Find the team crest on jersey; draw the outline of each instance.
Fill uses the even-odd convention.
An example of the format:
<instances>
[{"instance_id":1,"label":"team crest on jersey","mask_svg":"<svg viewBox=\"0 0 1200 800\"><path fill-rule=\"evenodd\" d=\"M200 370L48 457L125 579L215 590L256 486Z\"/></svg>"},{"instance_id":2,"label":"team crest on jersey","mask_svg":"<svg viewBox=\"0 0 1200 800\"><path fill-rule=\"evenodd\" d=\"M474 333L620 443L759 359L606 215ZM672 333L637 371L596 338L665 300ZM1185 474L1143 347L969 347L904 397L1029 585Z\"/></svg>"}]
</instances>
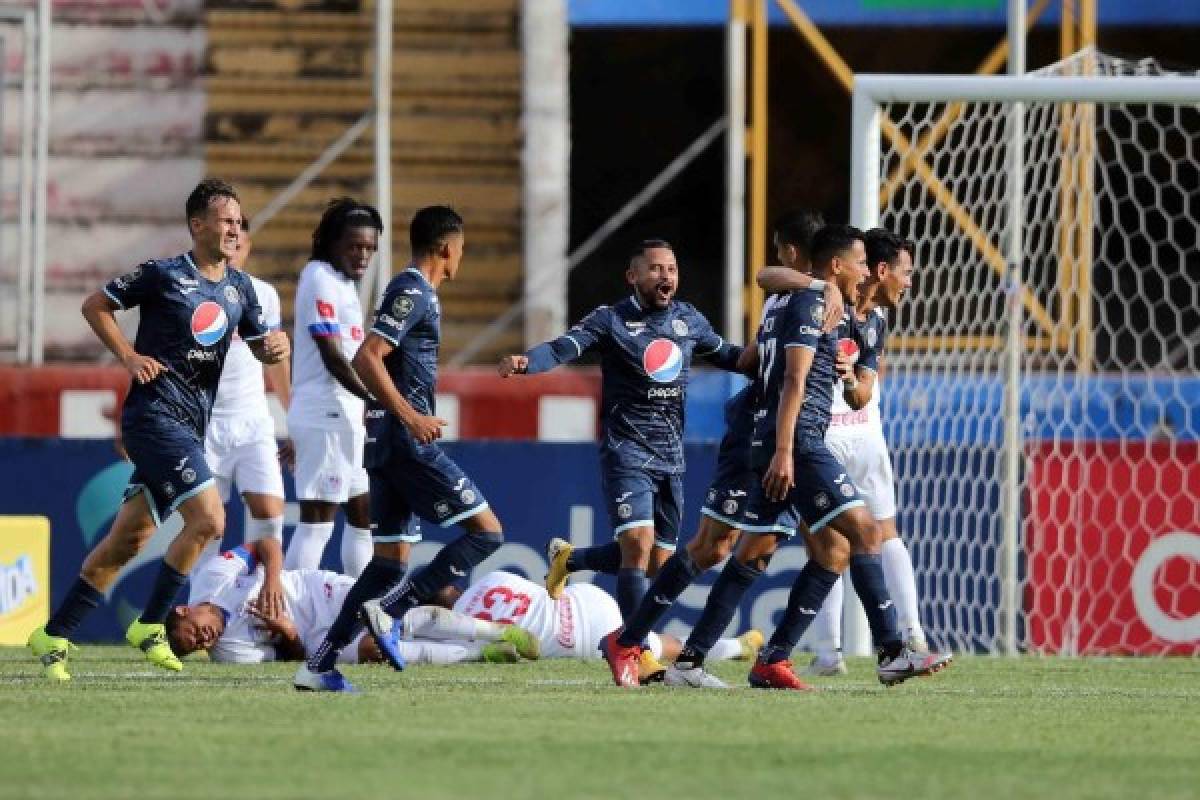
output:
<instances>
[{"instance_id":1,"label":"team crest on jersey","mask_svg":"<svg viewBox=\"0 0 1200 800\"><path fill-rule=\"evenodd\" d=\"M175 495L175 490L173 485L169 482L165 482L162 486L162 492L168 500L173 499Z\"/></svg>"},{"instance_id":2,"label":"team crest on jersey","mask_svg":"<svg viewBox=\"0 0 1200 800\"><path fill-rule=\"evenodd\" d=\"M853 496L855 492L855 487L850 483L848 482L841 485L840 490L843 496L848 498Z\"/></svg>"},{"instance_id":3,"label":"team crest on jersey","mask_svg":"<svg viewBox=\"0 0 1200 800\"><path fill-rule=\"evenodd\" d=\"M435 504L434 509L439 518L444 518L450 515L451 510L449 504L444 501L440 501Z\"/></svg>"},{"instance_id":4,"label":"team crest on jersey","mask_svg":"<svg viewBox=\"0 0 1200 800\"><path fill-rule=\"evenodd\" d=\"M181 478L184 483L191 484L197 479L197 475L194 469L187 467L181 471Z\"/></svg>"},{"instance_id":5,"label":"team crest on jersey","mask_svg":"<svg viewBox=\"0 0 1200 800\"><path fill-rule=\"evenodd\" d=\"M822 491L817 494L814 498L814 503L818 510L824 510L828 508L831 502L828 494Z\"/></svg>"},{"instance_id":6,"label":"team crest on jersey","mask_svg":"<svg viewBox=\"0 0 1200 800\"><path fill-rule=\"evenodd\" d=\"M392 310L394 315L400 318L406 317L413 311L415 304L411 297L405 296L398 296L392 304Z\"/></svg>"},{"instance_id":7,"label":"team crest on jersey","mask_svg":"<svg viewBox=\"0 0 1200 800\"><path fill-rule=\"evenodd\" d=\"M476 500L476 493L470 489L464 489L460 494L460 499L463 504L468 506L474 504Z\"/></svg>"},{"instance_id":8,"label":"team crest on jersey","mask_svg":"<svg viewBox=\"0 0 1200 800\"><path fill-rule=\"evenodd\" d=\"M205 347L214 345L223 338L228 328L228 319L225 309L218 303L211 301L204 301L197 306L193 312L191 319L191 331L196 342Z\"/></svg>"},{"instance_id":9,"label":"team crest on jersey","mask_svg":"<svg viewBox=\"0 0 1200 800\"><path fill-rule=\"evenodd\" d=\"M738 507L738 502L733 499L727 499L723 505L723 509L724 513L731 516L737 513Z\"/></svg>"},{"instance_id":10,"label":"team crest on jersey","mask_svg":"<svg viewBox=\"0 0 1200 800\"><path fill-rule=\"evenodd\" d=\"M226 286L224 289L224 296L227 301L232 304L238 304L240 301L240 295L237 289L233 286Z\"/></svg>"},{"instance_id":11,"label":"team crest on jersey","mask_svg":"<svg viewBox=\"0 0 1200 800\"><path fill-rule=\"evenodd\" d=\"M659 338L652 341L643 352L642 358L644 371L648 377L659 383L668 383L673 381L680 375L682 368L682 352L676 343L668 339Z\"/></svg>"},{"instance_id":12,"label":"team crest on jersey","mask_svg":"<svg viewBox=\"0 0 1200 800\"><path fill-rule=\"evenodd\" d=\"M630 504L626 503L621 503L617 509L617 514L620 519L629 519L632 515L632 508Z\"/></svg>"},{"instance_id":13,"label":"team crest on jersey","mask_svg":"<svg viewBox=\"0 0 1200 800\"><path fill-rule=\"evenodd\" d=\"M689 328L685 321L681 319L676 319L672 321L672 328L675 334L682 337L689 335Z\"/></svg>"}]
</instances>

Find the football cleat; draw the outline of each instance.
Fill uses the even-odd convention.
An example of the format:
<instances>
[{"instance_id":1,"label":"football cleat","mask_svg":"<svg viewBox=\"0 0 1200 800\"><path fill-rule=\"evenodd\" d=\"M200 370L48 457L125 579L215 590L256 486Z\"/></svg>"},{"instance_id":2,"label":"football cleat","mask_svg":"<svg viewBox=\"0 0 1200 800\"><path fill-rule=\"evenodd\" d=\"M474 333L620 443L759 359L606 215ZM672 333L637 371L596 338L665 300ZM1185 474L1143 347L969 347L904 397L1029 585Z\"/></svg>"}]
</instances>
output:
<instances>
[{"instance_id":1,"label":"football cleat","mask_svg":"<svg viewBox=\"0 0 1200 800\"><path fill-rule=\"evenodd\" d=\"M729 689L728 684L705 670L702 665L695 665L685 662L677 662L666 669L664 680L665 685L671 687L716 689Z\"/></svg>"},{"instance_id":2,"label":"football cleat","mask_svg":"<svg viewBox=\"0 0 1200 800\"><path fill-rule=\"evenodd\" d=\"M737 641L741 647L741 651L735 658L735 660L751 660L756 658L764 643L764 637L760 630L754 629L750 629L737 637Z\"/></svg>"},{"instance_id":3,"label":"football cleat","mask_svg":"<svg viewBox=\"0 0 1200 800\"><path fill-rule=\"evenodd\" d=\"M511 642L504 641L490 643L484 646L481 650L481 660L487 663L516 663L520 661L520 656L517 649Z\"/></svg>"},{"instance_id":4,"label":"football cleat","mask_svg":"<svg viewBox=\"0 0 1200 800\"><path fill-rule=\"evenodd\" d=\"M599 647L603 657L608 663L615 685L626 688L638 688L640 684L640 664L643 648L639 645L625 646L618 644L617 639L620 629L608 634L602 638Z\"/></svg>"},{"instance_id":5,"label":"football cleat","mask_svg":"<svg viewBox=\"0 0 1200 800\"><path fill-rule=\"evenodd\" d=\"M848 674L848 670L840 653L831 657L820 654L816 655L804 671L804 675L814 677L836 677Z\"/></svg>"},{"instance_id":6,"label":"football cleat","mask_svg":"<svg viewBox=\"0 0 1200 800\"><path fill-rule=\"evenodd\" d=\"M327 672L316 672L309 670L307 664L302 663L294 676L293 683L294 688L299 691L350 693L358 693L357 689L336 669L332 669Z\"/></svg>"},{"instance_id":7,"label":"football cleat","mask_svg":"<svg viewBox=\"0 0 1200 800\"><path fill-rule=\"evenodd\" d=\"M377 598L363 603L357 614L359 621L364 625L387 662L397 671L402 671L406 664L397 644L398 635L400 630L395 624L394 618L382 609Z\"/></svg>"},{"instance_id":8,"label":"football cleat","mask_svg":"<svg viewBox=\"0 0 1200 800\"><path fill-rule=\"evenodd\" d=\"M142 651L148 661L158 667L172 671L181 671L183 667L181 662L171 649L168 643L165 630L165 625L161 623L144 623L136 619L128 628L126 634L126 640L132 646Z\"/></svg>"},{"instance_id":9,"label":"football cleat","mask_svg":"<svg viewBox=\"0 0 1200 800\"><path fill-rule=\"evenodd\" d=\"M663 682L667 668L657 660L649 648L643 647L639 660L639 683L644 686L653 683Z\"/></svg>"},{"instance_id":10,"label":"football cleat","mask_svg":"<svg viewBox=\"0 0 1200 800\"><path fill-rule=\"evenodd\" d=\"M920 655L928 655L930 651L927 641L922 631L918 629L911 629L906 644L909 649Z\"/></svg>"},{"instance_id":11,"label":"football cleat","mask_svg":"<svg viewBox=\"0 0 1200 800\"><path fill-rule=\"evenodd\" d=\"M748 679L750 686L755 688L806 691L814 691L813 687L805 683L794 673L792 661L786 660L770 663L756 661L749 674Z\"/></svg>"},{"instance_id":12,"label":"football cleat","mask_svg":"<svg viewBox=\"0 0 1200 800\"><path fill-rule=\"evenodd\" d=\"M879 681L886 686L892 686L913 677L930 675L946 666L953 658L945 654L920 654L905 646L892 656L880 655L877 671Z\"/></svg>"},{"instance_id":13,"label":"football cleat","mask_svg":"<svg viewBox=\"0 0 1200 800\"><path fill-rule=\"evenodd\" d=\"M561 538L552 538L547 546L547 555L550 567L545 579L545 586L551 598L558 599L561 595L566 585L569 573L567 566L567 562L573 550L573 546L567 541Z\"/></svg>"},{"instance_id":14,"label":"football cleat","mask_svg":"<svg viewBox=\"0 0 1200 800\"><path fill-rule=\"evenodd\" d=\"M540 648L538 639L529 632L515 625L507 625L501 635L501 640L512 645L520 657L530 660L537 660L540 655Z\"/></svg>"},{"instance_id":15,"label":"football cleat","mask_svg":"<svg viewBox=\"0 0 1200 800\"><path fill-rule=\"evenodd\" d=\"M45 628L41 627L31 633L27 643L34 656L38 658L42 665L43 674L48 680L58 683L70 682L71 677L67 669L67 664L69 652L76 647L63 637L53 637L46 633Z\"/></svg>"}]
</instances>

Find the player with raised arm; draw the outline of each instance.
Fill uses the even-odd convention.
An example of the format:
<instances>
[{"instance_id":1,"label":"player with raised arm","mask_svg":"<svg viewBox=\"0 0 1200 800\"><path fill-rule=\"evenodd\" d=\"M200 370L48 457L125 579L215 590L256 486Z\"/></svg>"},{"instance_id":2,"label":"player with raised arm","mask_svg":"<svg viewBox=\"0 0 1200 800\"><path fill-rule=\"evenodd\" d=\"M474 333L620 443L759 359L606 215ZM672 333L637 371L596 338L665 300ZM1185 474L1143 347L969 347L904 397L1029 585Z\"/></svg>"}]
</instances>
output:
<instances>
[{"instance_id":1,"label":"player with raised arm","mask_svg":"<svg viewBox=\"0 0 1200 800\"><path fill-rule=\"evenodd\" d=\"M205 438L205 459L214 477L222 502L228 502L232 486L236 485L250 514L250 528L244 533L247 542L270 537L282 544L285 495L274 422L268 407L264 371L269 375L272 385L284 408L288 408L290 400L290 363L286 360L264 366L253 355L247 345L235 331L220 377ZM281 308L278 294L269 283L247 273L260 304L267 327L272 330L282 329ZM251 248L248 220L243 217L237 253L231 261L232 266L244 272ZM209 547L220 546L214 541Z\"/></svg>"},{"instance_id":2,"label":"player with raised arm","mask_svg":"<svg viewBox=\"0 0 1200 800\"><path fill-rule=\"evenodd\" d=\"M870 272L855 309L855 339L842 339L838 365L840 380L834 394L831 421L826 437L827 445L849 473L870 512L880 526L882 538L881 553L888 590L897 606L898 624L911 649L920 653L929 652L918 612L916 584L911 557L903 541L898 537L893 470L880 415L880 382L883 364L882 353L888 330L888 318L912 284L914 244L878 227L865 233L865 244ZM837 581L811 627L816 654L806 673L825 676L846 674L841 652L841 626L843 607L842 580ZM859 340L880 352L878 372L865 363L854 341ZM780 273L761 276L770 286L796 288L791 275Z\"/></svg>"},{"instance_id":3,"label":"player with raised arm","mask_svg":"<svg viewBox=\"0 0 1200 800\"><path fill-rule=\"evenodd\" d=\"M800 521L825 545L809 559L794 583L783 617L748 676L752 686L763 688L808 689L791 669L790 653L846 564L865 605L879 656L878 679L889 685L916 675L929 674L942 666L940 657L917 655L907 648L896 626L895 611L883 578L879 554L879 531L853 484L823 443L832 401L838 334L823 334L818 326L826 313L822 299L812 289L772 296L758 339L758 387L761 399L751 449L751 462L762 478L751 490L742 530L751 535L743 538L710 593L706 608L667 678L675 685L718 687L725 685L702 669L711 642L727 626L745 590L763 572L781 539L793 537ZM836 281L851 304L867 274L863 233L848 226L827 226L814 237L812 252L815 277Z\"/></svg>"},{"instance_id":4,"label":"player with raised arm","mask_svg":"<svg viewBox=\"0 0 1200 800\"><path fill-rule=\"evenodd\" d=\"M172 258L148 261L86 298L81 311L95 333L132 376L132 385L122 413L122 439L135 468L111 529L84 560L81 573L45 626L32 632L28 644L50 680L68 681L67 661L71 635L90 611L97 607L123 567L141 551L160 522L178 509L185 521L182 529L167 550L144 610L126 631L126 640L156 666L177 671L183 667L167 643L163 623L189 571L209 541L222 537L225 513L204 456L204 435L225 357L235 329L260 361L271 364L288 358L289 344L285 333L268 330L249 276L228 265L238 250L242 214L236 191L227 183L209 179L201 182L190 194L184 207L193 250ZM135 341L131 345L117 326L115 311L136 307L141 311Z\"/></svg>"},{"instance_id":5,"label":"player with raised arm","mask_svg":"<svg viewBox=\"0 0 1200 800\"><path fill-rule=\"evenodd\" d=\"M626 618L625 627L605 642L605 655L617 685L631 685L635 667L641 659L642 642L683 591L705 571L725 559L736 543L747 496L756 476L748 465L757 395L752 384L739 391L725 406L726 431L720 444L716 473L707 493L698 531L682 552L673 553L666 561L633 614ZM833 282L818 281L804 274L810 270L809 248L813 236L824 224L820 214L798 210L783 215L775 222L773 236L777 255L796 281L825 292L826 307L837 309L842 303L841 294ZM840 322L841 313L828 313L825 325L828 330L834 330Z\"/></svg>"},{"instance_id":6,"label":"player with raised arm","mask_svg":"<svg viewBox=\"0 0 1200 800\"><path fill-rule=\"evenodd\" d=\"M365 433L363 414L368 391L350 364L365 336L358 284L376 253L383 222L375 208L347 197L332 199L312 235L311 259L301 271L295 298L295 379L287 423L295 451L295 483L302 516L289 542L284 561L289 569L317 568L334 527L339 505L346 510L340 550L344 573L359 576L371 556L368 480L363 464Z\"/></svg>"},{"instance_id":7,"label":"player with raised arm","mask_svg":"<svg viewBox=\"0 0 1200 800\"><path fill-rule=\"evenodd\" d=\"M530 349L526 354L505 356L498 365L501 376L542 373L594 351L601 355L602 395L600 459L603 485L615 542L574 552L562 539L550 543L551 571L546 584L552 596L561 592L567 571L592 570L617 575L617 602L625 616L633 614L649 586L648 571L655 572L675 548L682 517L683 433L687 379L693 355L705 358L722 369L737 371L742 348L726 343L691 304L675 300L680 274L673 247L661 239L641 241L633 252L625 275L633 293L613 306L599 306L563 336Z\"/></svg>"},{"instance_id":8,"label":"player with raised arm","mask_svg":"<svg viewBox=\"0 0 1200 800\"><path fill-rule=\"evenodd\" d=\"M368 409L365 461L371 484L371 521L374 544L373 557L349 593L324 642L298 670L293 683L298 690L354 691L334 666L339 652L349 644L364 623L394 668L403 669L403 658L391 644L392 619L430 600L440 589L462 577L502 545L502 525L471 479L435 444L447 422L434 416L441 314L437 291L442 282L457 278L465 242L462 217L446 206L432 206L418 210L409 226L413 262L389 282L365 341L353 360L354 369L372 395ZM417 515L446 526L461 525L465 532L441 548L432 561L415 575L403 580L412 544L422 540Z\"/></svg>"}]
</instances>

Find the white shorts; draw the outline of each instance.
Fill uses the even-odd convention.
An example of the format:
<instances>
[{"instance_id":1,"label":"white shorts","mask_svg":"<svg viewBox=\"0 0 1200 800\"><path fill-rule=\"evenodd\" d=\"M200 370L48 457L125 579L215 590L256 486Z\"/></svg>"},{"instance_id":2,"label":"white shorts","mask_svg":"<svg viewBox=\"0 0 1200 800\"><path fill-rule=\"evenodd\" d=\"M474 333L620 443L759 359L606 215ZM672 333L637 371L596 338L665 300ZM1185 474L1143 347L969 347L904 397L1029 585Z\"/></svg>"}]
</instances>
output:
<instances>
[{"instance_id":1,"label":"white shorts","mask_svg":"<svg viewBox=\"0 0 1200 800\"><path fill-rule=\"evenodd\" d=\"M832 453L845 468L869 511L876 520L885 520L896 517L896 506L893 469L886 441L881 431L871 428L859 429L846 427L830 428L826 438L826 443Z\"/></svg>"},{"instance_id":2,"label":"white shorts","mask_svg":"<svg viewBox=\"0 0 1200 800\"><path fill-rule=\"evenodd\" d=\"M274 424L272 418L255 416L250 418L215 416L210 420L205 439L205 459L215 478L222 502L228 501L232 485L236 484L240 492L285 497L274 431Z\"/></svg>"},{"instance_id":3,"label":"white shorts","mask_svg":"<svg viewBox=\"0 0 1200 800\"><path fill-rule=\"evenodd\" d=\"M573 651L559 656L589 660L601 658L599 647L601 638L621 627L623 623L622 615L614 598L599 587L585 583L569 584L564 591L560 603L568 599L572 600L573 621L575 626Z\"/></svg>"},{"instance_id":4,"label":"white shorts","mask_svg":"<svg viewBox=\"0 0 1200 800\"><path fill-rule=\"evenodd\" d=\"M292 425L289 432L295 448L295 484L297 496L300 500L313 500L340 504L368 492L368 476L363 464L365 429L361 426L349 431Z\"/></svg>"},{"instance_id":5,"label":"white shorts","mask_svg":"<svg viewBox=\"0 0 1200 800\"><path fill-rule=\"evenodd\" d=\"M311 654L320 646L337 617L355 580L346 576L322 570L306 570L295 571L303 585L303 590L295 600L299 607L289 609L294 623L299 630L306 654ZM359 660L359 644L365 632L357 635L339 654L337 661L343 664L356 664Z\"/></svg>"}]
</instances>

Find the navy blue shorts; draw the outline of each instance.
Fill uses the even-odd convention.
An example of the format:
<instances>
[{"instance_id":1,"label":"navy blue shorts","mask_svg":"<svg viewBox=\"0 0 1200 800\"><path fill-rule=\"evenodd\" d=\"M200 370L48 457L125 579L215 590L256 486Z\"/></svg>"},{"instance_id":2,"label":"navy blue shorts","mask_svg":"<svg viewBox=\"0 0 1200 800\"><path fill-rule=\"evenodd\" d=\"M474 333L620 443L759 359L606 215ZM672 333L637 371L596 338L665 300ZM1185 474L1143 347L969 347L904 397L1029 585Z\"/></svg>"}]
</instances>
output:
<instances>
[{"instance_id":1,"label":"navy blue shorts","mask_svg":"<svg viewBox=\"0 0 1200 800\"><path fill-rule=\"evenodd\" d=\"M145 490L150 510L157 525L168 518L181 503L215 483L205 457L203 438L190 428L168 416L148 414L122 428L122 442L135 467L124 493L124 499L128 500Z\"/></svg>"},{"instance_id":2,"label":"navy blue shorts","mask_svg":"<svg viewBox=\"0 0 1200 800\"><path fill-rule=\"evenodd\" d=\"M442 526L448 527L488 509L488 503L471 479L436 444L418 445L414 443L410 452L397 447L383 464L368 466L371 528L375 542L420 542L422 537L418 516Z\"/></svg>"},{"instance_id":3,"label":"navy blue shorts","mask_svg":"<svg viewBox=\"0 0 1200 800\"><path fill-rule=\"evenodd\" d=\"M838 515L851 508L865 504L845 469L832 454L822 439L810 437L797 442L794 454L795 470L795 486L784 501L772 501L765 496L761 480L768 463L755 464L757 475L750 492L748 506L741 529L750 533L773 533L789 536L794 535L798 527L798 521L802 521L811 533L816 534Z\"/></svg>"},{"instance_id":4,"label":"navy blue shorts","mask_svg":"<svg viewBox=\"0 0 1200 800\"><path fill-rule=\"evenodd\" d=\"M683 489L682 474L657 474L612 463L614 459L602 458L602 485L615 538L625 531L639 527L654 527L656 546L668 550L675 550L682 523Z\"/></svg>"},{"instance_id":5,"label":"navy blue shorts","mask_svg":"<svg viewBox=\"0 0 1200 800\"><path fill-rule=\"evenodd\" d=\"M745 431L729 429L721 441L714 478L710 484L701 513L735 529L741 529L751 487L759 480L751 467L750 458L750 445L752 430Z\"/></svg>"}]
</instances>

